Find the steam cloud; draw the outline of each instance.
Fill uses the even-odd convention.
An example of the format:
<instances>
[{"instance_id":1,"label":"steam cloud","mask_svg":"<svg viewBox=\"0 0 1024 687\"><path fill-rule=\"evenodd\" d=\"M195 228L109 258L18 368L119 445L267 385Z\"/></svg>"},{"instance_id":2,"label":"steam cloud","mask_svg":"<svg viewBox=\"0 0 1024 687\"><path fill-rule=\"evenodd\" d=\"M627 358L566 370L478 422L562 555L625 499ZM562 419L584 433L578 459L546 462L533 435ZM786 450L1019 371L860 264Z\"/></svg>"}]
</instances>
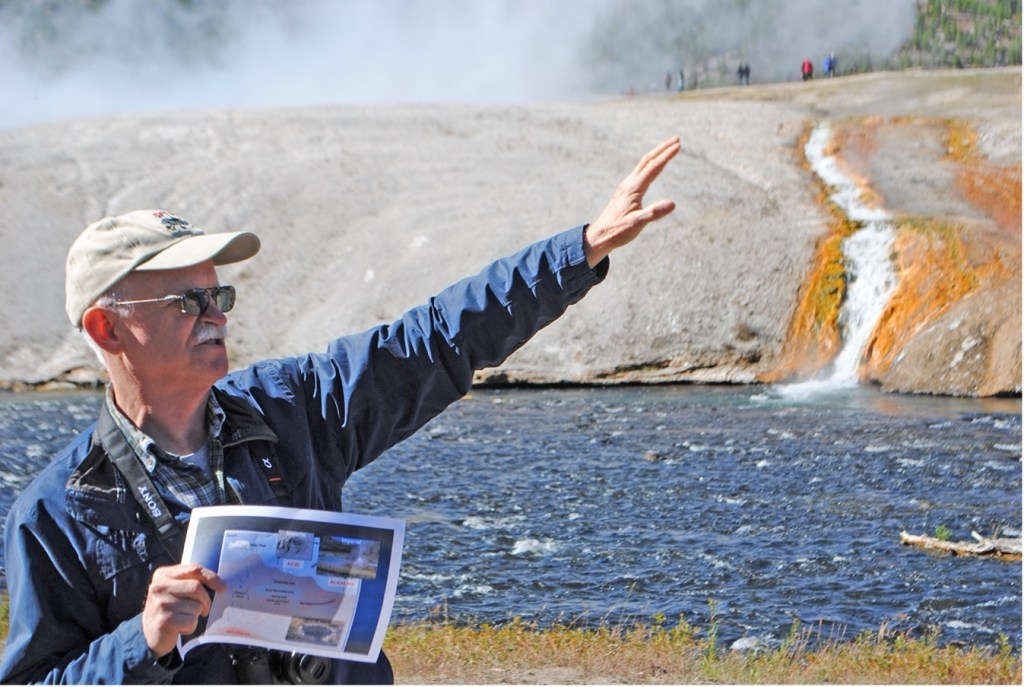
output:
<instances>
[{"instance_id":1,"label":"steam cloud","mask_svg":"<svg viewBox=\"0 0 1024 687\"><path fill-rule=\"evenodd\" d=\"M728 54L752 63L755 81L793 80L805 53L818 64L829 50L848 50L888 57L912 32L916 0L846 0L840 4L813 0L369 0L92 0L74 3L42 0L0 0L1 128L59 119L117 113L214 107L280 106L370 102L459 101L502 103L582 99L653 88L669 69L689 68L716 54Z\"/></svg>"}]
</instances>

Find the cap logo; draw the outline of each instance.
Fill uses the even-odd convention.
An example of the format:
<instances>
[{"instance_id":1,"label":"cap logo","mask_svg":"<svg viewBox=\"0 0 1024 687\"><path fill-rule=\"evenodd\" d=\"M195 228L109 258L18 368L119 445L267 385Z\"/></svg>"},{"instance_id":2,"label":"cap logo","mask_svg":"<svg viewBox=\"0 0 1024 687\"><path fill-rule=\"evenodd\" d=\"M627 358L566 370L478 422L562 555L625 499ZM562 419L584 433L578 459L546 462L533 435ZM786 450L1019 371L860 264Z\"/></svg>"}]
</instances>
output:
<instances>
[{"instance_id":1,"label":"cap logo","mask_svg":"<svg viewBox=\"0 0 1024 687\"><path fill-rule=\"evenodd\" d=\"M175 238L194 234L189 222L165 211L154 212L154 216L159 219L170 235Z\"/></svg>"}]
</instances>

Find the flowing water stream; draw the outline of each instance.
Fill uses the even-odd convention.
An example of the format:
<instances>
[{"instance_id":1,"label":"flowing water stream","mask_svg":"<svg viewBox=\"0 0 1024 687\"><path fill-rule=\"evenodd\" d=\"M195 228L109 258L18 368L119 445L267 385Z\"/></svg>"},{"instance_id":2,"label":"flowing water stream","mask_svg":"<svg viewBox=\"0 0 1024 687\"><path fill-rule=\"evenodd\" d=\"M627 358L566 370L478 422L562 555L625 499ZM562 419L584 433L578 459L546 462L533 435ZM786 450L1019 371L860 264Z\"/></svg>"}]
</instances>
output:
<instances>
[{"instance_id":1,"label":"flowing water stream","mask_svg":"<svg viewBox=\"0 0 1024 687\"><path fill-rule=\"evenodd\" d=\"M894 237L889 215L885 211L872 208L862 202L860 188L840 170L837 159L826 152L831 135L831 127L826 123L820 123L813 130L805 147L805 154L813 170L831 189L830 197L851 221L859 224L860 228L842 242L843 256L846 272L846 293L839 317L843 347L830 367L814 380L782 388L788 393L800 395L838 388L851 388L858 384L858 371L867 342L897 284L897 280L891 259Z\"/></svg>"},{"instance_id":2,"label":"flowing water stream","mask_svg":"<svg viewBox=\"0 0 1024 687\"><path fill-rule=\"evenodd\" d=\"M994 645L1002 635L1019 648L1021 640L1021 563L940 555L899 545L899 531L931 535L940 524L951 529L956 539L970 539L971 530L1019 537L1021 525L1021 423L1019 399L958 399L891 395L864 388L839 389L805 398L782 395L777 388L666 386L581 389L477 390L348 481L344 503L350 512L401 517L409 524L395 613L398 619L423 619L438 615L469 621L499 623L516 616L539 622L648 622L657 613L708 630L713 604L721 642L782 642L795 622L825 637L847 638L885 626L921 634L938 633L939 641ZM99 394L64 396L0 395L0 512L68 439L91 422L100 402Z\"/></svg>"}]
</instances>

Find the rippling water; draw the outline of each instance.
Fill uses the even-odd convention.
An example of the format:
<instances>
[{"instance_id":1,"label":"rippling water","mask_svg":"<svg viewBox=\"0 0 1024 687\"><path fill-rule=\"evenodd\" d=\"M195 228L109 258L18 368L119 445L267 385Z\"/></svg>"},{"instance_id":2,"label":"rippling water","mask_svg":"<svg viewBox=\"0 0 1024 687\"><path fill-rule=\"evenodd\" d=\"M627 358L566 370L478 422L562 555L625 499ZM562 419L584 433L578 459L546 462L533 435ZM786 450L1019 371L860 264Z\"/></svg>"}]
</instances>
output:
<instances>
[{"instance_id":1,"label":"rippling water","mask_svg":"<svg viewBox=\"0 0 1024 687\"><path fill-rule=\"evenodd\" d=\"M656 612L708 630L712 604L723 643L746 637L776 642L786 637L795 621L835 639L887 627L924 633L938 631L940 641L992 645L1004 634L1018 648L1021 642L1021 563L938 555L899 545L899 531L931 535L940 523L953 531L955 539L969 539L971 531L1019 536L1021 524L1021 424L1019 399L972 400L884 395L865 388L797 398L760 387L671 387L476 391L389 454L356 475L346 487L346 510L405 518L409 526L395 618L422 619L437 614L468 621L501 622L515 616L537 621L648 622ZM94 395L57 398L25 395L0 397L1 507L5 513L12 497L71 434L90 422L100 399Z\"/></svg>"}]
</instances>

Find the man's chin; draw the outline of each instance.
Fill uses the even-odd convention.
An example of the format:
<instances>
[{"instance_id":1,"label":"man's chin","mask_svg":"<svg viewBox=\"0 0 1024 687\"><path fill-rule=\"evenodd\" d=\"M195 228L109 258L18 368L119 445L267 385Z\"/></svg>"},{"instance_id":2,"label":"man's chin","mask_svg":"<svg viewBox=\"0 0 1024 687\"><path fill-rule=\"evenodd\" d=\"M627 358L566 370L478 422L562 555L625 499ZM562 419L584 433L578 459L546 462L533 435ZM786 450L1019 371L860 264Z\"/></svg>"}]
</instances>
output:
<instances>
[{"instance_id":1,"label":"man's chin","mask_svg":"<svg viewBox=\"0 0 1024 687\"><path fill-rule=\"evenodd\" d=\"M201 353L201 361L200 365L204 373L208 372L214 382L228 373L229 365L227 348L222 339L219 343L215 342L207 342L197 347L197 351Z\"/></svg>"}]
</instances>

